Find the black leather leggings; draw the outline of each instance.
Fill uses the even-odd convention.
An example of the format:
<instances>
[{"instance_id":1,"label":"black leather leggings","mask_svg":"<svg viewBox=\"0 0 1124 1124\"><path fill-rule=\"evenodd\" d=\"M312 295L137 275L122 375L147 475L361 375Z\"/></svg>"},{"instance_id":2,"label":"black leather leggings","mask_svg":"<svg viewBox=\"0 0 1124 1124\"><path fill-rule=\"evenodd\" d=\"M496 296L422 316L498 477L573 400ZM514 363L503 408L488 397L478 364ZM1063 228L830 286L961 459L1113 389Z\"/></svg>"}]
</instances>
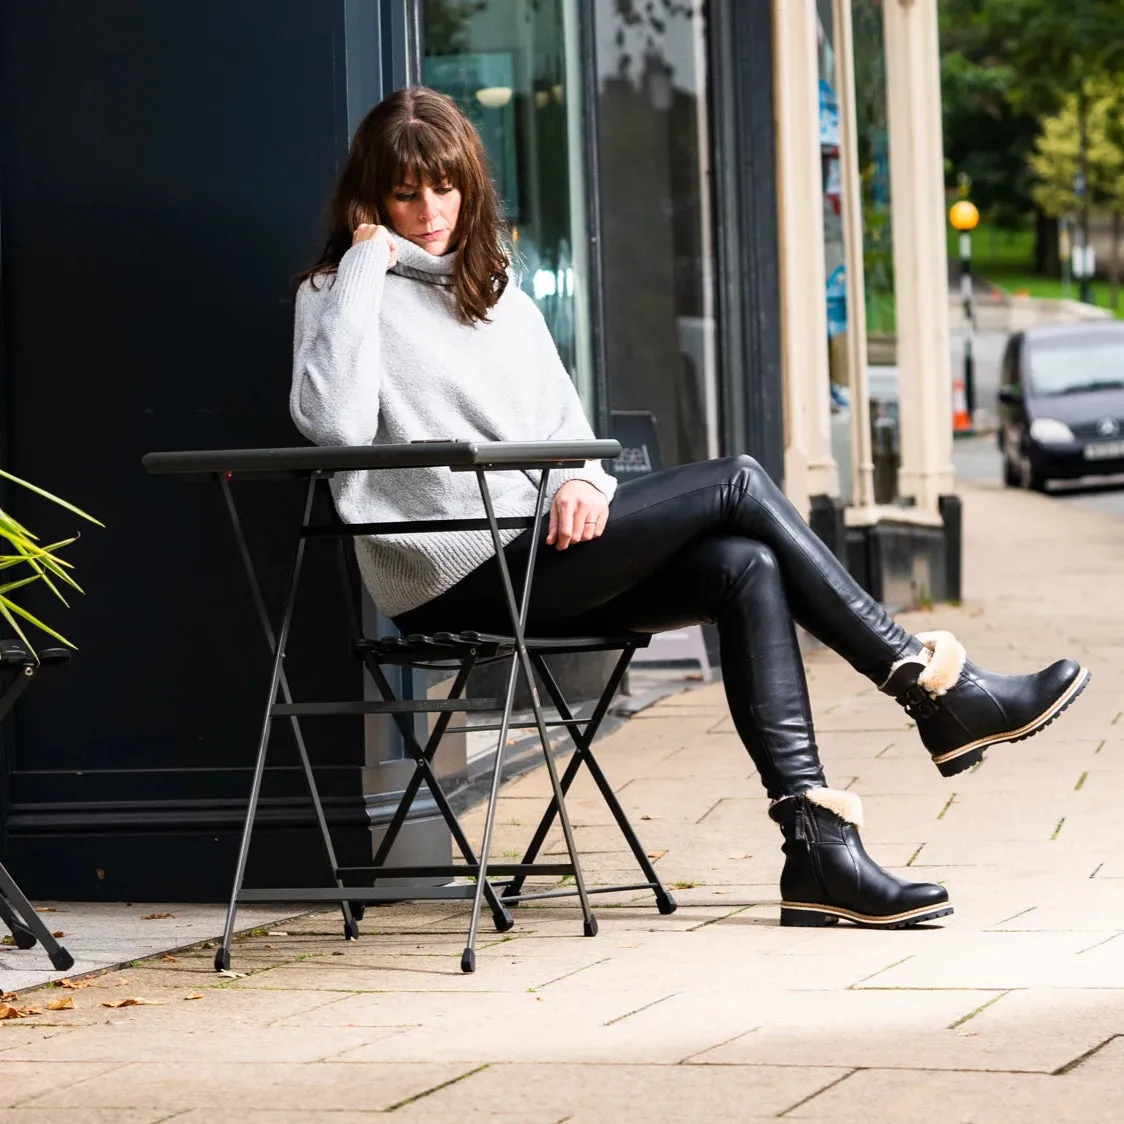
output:
<instances>
[{"instance_id":1,"label":"black leather leggings","mask_svg":"<svg viewBox=\"0 0 1124 1124\"><path fill-rule=\"evenodd\" d=\"M816 745L804 671L793 619L876 683L884 682L894 661L920 646L855 582L753 458L732 457L673 468L620 485L611 504L608 523L601 537L560 551L539 543L528 628L544 636L635 631L654 633L701 622L714 622L719 630L724 684L733 722L773 799L825 785ZM395 620L404 633L469 629L504 632L511 629L497 570L489 561L439 597ZM528 531L505 550L519 590L530 541Z\"/></svg>"}]
</instances>

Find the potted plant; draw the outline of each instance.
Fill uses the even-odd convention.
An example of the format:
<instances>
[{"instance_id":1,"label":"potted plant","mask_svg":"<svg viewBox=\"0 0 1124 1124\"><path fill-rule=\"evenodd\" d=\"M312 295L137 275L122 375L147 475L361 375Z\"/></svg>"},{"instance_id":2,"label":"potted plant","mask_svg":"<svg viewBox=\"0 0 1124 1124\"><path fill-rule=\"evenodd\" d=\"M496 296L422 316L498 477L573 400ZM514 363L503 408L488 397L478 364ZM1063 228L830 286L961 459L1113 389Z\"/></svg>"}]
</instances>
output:
<instances>
[{"instance_id":1,"label":"potted plant","mask_svg":"<svg viewBox=\"0 0 1124 1124\"><path fill-rule=\"evenodd\" d=\"M63 593L63 586L81 592L81 588L71 575L72 565L58 553L78 539L78 535L47 545L41 544L36 536L4 510L0 509L0 568L13 573L0 582L0 616L16 634L32 655L36 653L20 622L24 621L71 648L75 647L70 641L35 616L12 598L13 592L41 581L64 605L68 604ZM97 519L71 504L0 469L0 478L21 486L98 526L105 526Z\"/></svg>"}]
</instances>

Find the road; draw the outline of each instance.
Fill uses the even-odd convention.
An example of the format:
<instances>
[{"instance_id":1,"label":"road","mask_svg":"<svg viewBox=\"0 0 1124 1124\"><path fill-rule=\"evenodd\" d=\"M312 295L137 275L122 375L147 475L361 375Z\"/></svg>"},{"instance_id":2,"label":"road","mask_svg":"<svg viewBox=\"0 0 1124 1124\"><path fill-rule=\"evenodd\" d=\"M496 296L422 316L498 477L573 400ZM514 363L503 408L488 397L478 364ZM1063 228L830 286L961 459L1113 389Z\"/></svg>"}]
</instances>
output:
<instances>
[{"instance_id":1,"label":"road","mask_svg":"<svg viewBox=\"0 0 1124 1124\"><path fill-rule=\"evenodd\" d=\"M990 332L977 334L974 345L977 422L984 426L994 423L1000 364L1006 337L1003 333ZM1001 481L1002 477L1001 459L994 435L988 434L977 437L959 438L955 441L953 458L958 476L965 479ZM1124 479L1116 478L1107 484L1085 485L1052 485L1051 494L1058 503L1071 504L1096 510L1108 515L1124 518ZM963 337L954 326L950 359L955 373L963 370Z\"/></svg>"}]
</instances>

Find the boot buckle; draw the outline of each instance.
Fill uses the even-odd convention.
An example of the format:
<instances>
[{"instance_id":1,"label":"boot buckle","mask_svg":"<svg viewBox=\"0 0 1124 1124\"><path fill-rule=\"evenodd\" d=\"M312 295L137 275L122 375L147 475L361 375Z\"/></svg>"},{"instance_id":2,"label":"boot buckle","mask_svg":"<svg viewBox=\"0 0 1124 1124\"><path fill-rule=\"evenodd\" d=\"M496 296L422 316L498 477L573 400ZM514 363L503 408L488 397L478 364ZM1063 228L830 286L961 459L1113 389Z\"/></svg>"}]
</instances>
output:
<instances>
[{"instance_id":1,"label":"boot buckle","mask_svg":"<svg viewBox=\"0 0 1124 1124\"><path fill-rule=\"evenodd\" d=\"M919 685L915 684L903 693L897 700L911 717L927 718L937 713L938 707L930 695Z\"/></svg>"}]
</instances>

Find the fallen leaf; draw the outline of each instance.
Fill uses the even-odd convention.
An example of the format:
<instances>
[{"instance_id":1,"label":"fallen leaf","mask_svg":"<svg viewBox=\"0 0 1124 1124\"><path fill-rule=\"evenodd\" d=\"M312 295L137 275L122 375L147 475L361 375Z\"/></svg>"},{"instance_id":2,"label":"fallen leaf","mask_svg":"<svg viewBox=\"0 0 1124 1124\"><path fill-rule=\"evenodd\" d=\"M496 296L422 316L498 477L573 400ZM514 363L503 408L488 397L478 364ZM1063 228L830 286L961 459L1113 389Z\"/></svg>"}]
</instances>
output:
<instances>
[{"instance_id":1,"label":"fallen leaf","mask_svg":"<svg viewBox=\"0 0 1124 1124\"><path fill-rule=\"evenodd\" d=\"M0 994L0 1003L8 1003L16 1001L20 998L19 993L13 992L7 993Z\"/></svg>"},{"instance_id":2,"label":"fallen leaf","mask_svg":"<svg viewBox=\"0 0 1124 1124\"><path fill-rule=\"evenodd\" d=\"M3 945L15 947L14 937L10 935L4 935L0 941Z\"/></svg>"},{"instance_id":3,"label":"fallen leaf","mask_svg":"<svg viewBox=\"0 0 1124 1124\"><path fill-rule=\"evenodd\" d=\"M651 851L647 852L647 857L653 860L657 860L665 856L667 852L666 848L661 850Z\"/></svg>"},{"instance_id":4,"label":"fallen leaf","mask_svg":"<svg viewBox=\"0 0 1124 1124\"><path fill-rule=\"evenodd\" d=\"M40 1013L40 1008L32 1007L17 1007L4 1003L0 1003L0 1020L17 1019L26 1018L32 1015L36 1015Z\"/></svg>"},{"instance_id":5,"label":"fallen leaf","mask_svg":"<svg viewBox=\"0 0 1124 1124\"><path fill-rule=\"evenodd\" d=\"M188 994L184 996L184 999L189 1001L192 1000L200 1000L204 998L204 996L202 993L194 992Z\"/></svg>"},{"instance_id":6,"label":"fallen leaf","mask_svg":"<svg viewBox=\"0 0 1124 1124\"><path fill-rule=\"evenodd\" d=\"M245 978L247 974L246 973L242 973L227 969L228 970L223 970L218 974L231 979L236 979Z\"/></svg>"},{"instance_id":7,"label":"fallen leaf","mask_svg":"<svg viewBox=\"0 0 1124 1124\"><path fill-rule=\"evenodd\" d=\"M80 980L60 979L57 984L62 988L74 990L100 986L92 979Z\"/></svg>"},{"instance_id":8,"label":"fallen leaf","mask_svg":"<svg viewBox=\"0 0 1124 1124\"><path fill-rule=\"evenodd\" d=\"M67 935L63 930L52 931L52 936L56 938L63 938Z\"/></svg>"},{"instance_id":9,"label":"fallen leaf","mask_svg":"<svg viewBox=\"0 0 1124 1124\"><path fill-rule=\"evenodd\" d=\"M158 912L147 915L142 915L141 920L174 919L175 915L169 912Z\"/></svg>"},{"instance_id":10,"label":"fallen leaf","mask_svg":"<svg viewBox=\"0 0 1124 1124\"><path fill-rule=\"evenodd\" d=\"M178 959L174 956L170 954L165 954L160 958L165 961L174 963L178 963Z\"/></svg>"},{"instance_id":11,"label":"fallen leaf","mask_svg":"<svg viewBox=\"0 0 1124 1124\"><path fill-rule=\"evenodd\" d=\"M65 998L49 1001L46 1006L48 1011L54 1011L71 1009L75 1009L74 999L71 995Z\"/></svg>"},{"instance_id":12,"label":"fallen leaf","mask_svg":"<svg viewBox=\"0 0 1124 1124\"><path fill-rule=\"evenodd\" d=\"M43 906L41 907L36 907L36 911L40 913L49 913L58 912L57 907Z\"/></svg>"},{"instance_id":13,"label":"fallen leaf","mask_svg":"<svg viewBox=\"0 0 1124 1124\"><path fill-rule=\"evenodd\" d=\"M161 1005L166 1001L153 1000L145 998L136 997L136 998L131 997L110 1001L103 1001L102 1006L110 1008L120 1008L138 1005Z\"/></svg>"},{"instance_id":14,"label":"fallen leaf","mask_svg":"<svg viewBox=\"0 0 1124 1124\"><path fill-rule=\"evenodd\" d=\"M290 934L286 931L268 931L267 934L268 936L281 937L286 937Z\"/></svg>"}]
</instances>

